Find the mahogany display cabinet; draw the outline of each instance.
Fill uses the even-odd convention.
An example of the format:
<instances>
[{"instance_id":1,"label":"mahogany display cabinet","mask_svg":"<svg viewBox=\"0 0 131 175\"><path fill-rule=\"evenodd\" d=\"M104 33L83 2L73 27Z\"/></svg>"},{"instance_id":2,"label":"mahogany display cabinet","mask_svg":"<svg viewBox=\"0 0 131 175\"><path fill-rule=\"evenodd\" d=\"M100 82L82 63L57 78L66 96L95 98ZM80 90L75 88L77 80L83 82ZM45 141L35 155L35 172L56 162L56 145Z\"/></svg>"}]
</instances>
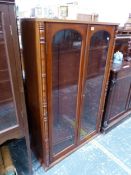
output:
<instances>
[{"instance_id":1,"label":"mahogany display cabinet","mask_svg":"<svg viewBox=\"0 0 131 175\"><path fill-rule=\"evenodd\" d=\"M25 137L27 145L28 156L30 164L31 164L31 159L30 148L29 137L27 119L27 118L24 95L24 91L22 79L21 66L19 50L19 49L16 20L15 11L15 5L13 0L8 0L10 1L4 0L0 1L0 144L2 144L7 141L12 139L16 139L20 138Z\"/></svg>"},{"instance_id":2,"label":"mahogany display cabinet","mask_svg":"<svg viewBox=\"0 0 131 175\"><path fill-rule=\"evenodd\" d=\"M129 116L130 116L131 112L131 30L130 33L125 31L121 32L118 32L116 39L114 52L121 51L123 54L123 59L124 57L123 63L121 66L117 65L112 65L111 73L110 75L108 91L106 99L104 116L103 118L102 131L107 131L109 130L121 122Z\"/></svg>"},{"instance_id":3,"label":"mahogany display cabinet","mask_svg":"<svg viewBox=\"0 0 131 175\"><path fill-rule=\"evenodd\" d=\"M90 23L79 21L49 20L43 19L23 19L21 22L24 62L25 70L25 85L30 129L31 133L32 147L35 151L38 157L46 168L51 166L61 159L61 158L66 156L99 132L100 128L108 80L114 43L116 28L117 30L117 24L107 23Z\"/></svg>"}]
</instances>

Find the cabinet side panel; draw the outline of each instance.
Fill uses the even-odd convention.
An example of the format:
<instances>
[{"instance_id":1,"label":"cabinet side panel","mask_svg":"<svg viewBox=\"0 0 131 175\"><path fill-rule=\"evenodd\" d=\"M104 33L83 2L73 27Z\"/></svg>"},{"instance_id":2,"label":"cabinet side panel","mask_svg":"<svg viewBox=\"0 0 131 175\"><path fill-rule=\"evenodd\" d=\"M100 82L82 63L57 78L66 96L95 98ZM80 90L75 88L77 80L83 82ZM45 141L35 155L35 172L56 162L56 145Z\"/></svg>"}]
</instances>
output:
<instances>
[{"instance_id":1,"label":"cabinet side panel","mask_svg":"<svg viewBox=\"0 0 131 175\"><path fill-rule=\"evenodd\" d=\"M32 21L24 21L24 19L21 23L22 37L23 49L23 53L25 72L25 85L26 99L28 116L29 126L30 131L31 135L31 140L32 146L38 158L42 158L43 159L42 137L41 133L40 114L39 87L38 78L37 61L37 57L36 34L36 23Z\"/></svg>"}]
</instances>

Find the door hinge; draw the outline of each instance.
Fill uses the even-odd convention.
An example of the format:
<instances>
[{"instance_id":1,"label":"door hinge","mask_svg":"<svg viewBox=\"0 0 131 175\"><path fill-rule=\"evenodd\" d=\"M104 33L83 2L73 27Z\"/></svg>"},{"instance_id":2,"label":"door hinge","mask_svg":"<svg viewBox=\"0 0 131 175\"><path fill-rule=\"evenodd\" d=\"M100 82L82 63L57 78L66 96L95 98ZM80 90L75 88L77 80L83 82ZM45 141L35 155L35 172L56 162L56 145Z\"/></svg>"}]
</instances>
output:
<instances>
[{"instance_id":1,"label":"door hinge","mask_svg":"<svg viewBox=\"0 0 131 175\"><path fill-rule=\"evenodd\" d=\"M9 27L10 29L10 34L13 35L12 28L11 24Z\"/></svg>"}]
</instances>

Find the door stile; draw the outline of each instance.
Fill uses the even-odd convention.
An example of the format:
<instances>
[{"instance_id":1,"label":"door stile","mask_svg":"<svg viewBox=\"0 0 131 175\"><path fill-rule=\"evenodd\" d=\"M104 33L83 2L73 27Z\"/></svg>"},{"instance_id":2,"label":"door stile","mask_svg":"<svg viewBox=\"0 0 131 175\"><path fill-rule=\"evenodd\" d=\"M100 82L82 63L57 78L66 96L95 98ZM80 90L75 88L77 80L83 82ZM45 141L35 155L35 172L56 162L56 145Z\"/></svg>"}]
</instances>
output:
<instances>
[{"instance_id":1,"label":"door stile","mask_svg":"<svg viewBox=\"0 0 131 175\"><path fill-rule=\"evenodd\" d=\"M88 58L87 60L89 53L89 42L90 44L89 35L89 25L87 25L86 34L85 49L84 53L83 54L83 61L80 74L80 79L79 86L80 88L78 92L79 92L79 95L77 109L77 128L78 128L77 130L76 145L79 145L80 143L80 138L81 122L81 112L83 104L83 100L84 94L83 95L84 90L85 80L86 73L86 69L88 64Z\"/></svg>"},{"instance_id":2,"label":"door stile","mask_svg":"<svg viewBox=\"0 0 131 175\"><path fill-rule=\"evenodd\" d=\"M46 30L44 31L47 31L46 34L46 45L47 43L46 52L47 60L46 64L47 68L47 78L48 76L47 85L47 99L48 107L47 105L48 111L48 133L49 131L48 137L50 137L49 140L49 161L51 164L52 160L53 156L51 155L53 155L52 146L51 148L52 142L52 125L53 121L51 116L53 115L52 108L52 103L51 105L52 99L52 71L51 73L52 67L52 53L51 49L52 47L51 45L52 41L51 43L52 39L52 33L49 34L48 31L49 29L47 28L49 28L48 23L45 23L45 28ZM46 150L45 151L46 153Z\"/></svg>"},{"instance_id":3,"label":"door stile","mask_svg":"<svg viewBox=\"0 0 131 175\"><path fill-rule=\"evenodd\" d=\"M47 54L47 81L47 87L48 111L48 115L49 133L49 140L50 158L50 163L57 159L63 155L68 153L68 150L71 150L77 146L78 133L77 126L79 125L77 120L79 120L80 101L81 95L81 85L83 73L83 68L85 52L86 41L85 36L87 32L87 25L76 25L76 28L75 28L71 25L67 25L63 26L63 25L58 26L58 28L53 28L52 30L52 24L50 23L46 23L46 42L47 48L46 46ZM78 88L77 93L76 111L75 126L75 132L74 143L75 144L71 145L58 153L54 156L53 157L52 141L53 121L53 117L51 117L55 114L53 114L52 101L53 94L52 90L53 82L52 84L53 79L52 74L53 66L53 62L52 60L53 56L52 49L52 45L53 37L55 33L61 30L65 30L67 29L73 29L81 34L82 38L82 43L80 57L79 74L77 88Z\"/></svg>"},{"instance_id":4,"label":"door stile","mask_svg":"<svg viewBox=\"0 0 131 175\"><path fill-rule=\"evenodd\" d=\"M103 79L102 87L101 92L101 96L100 100L98 113L97 115L96 130L97 134L100 131L102 118L104 110L105 100L107 92L109 80L110 71L112 63L113 53L113 52L115 45L115 39L116 27L112 28L111 30L107 28L106 31L108 31L110 35L110 41L108 50L106 63L105 68L105 73Z\"/></svg>"},{"instance_id":5,"label":"door stile","mask_svg":"<svg viewBox=\"0 0 131 175\"><path fill-rule=\"evenodd\" d=\"M9 27L11 23L10 19L7 13L8 9L9 10L7 6L6 5L2 5L0 8L0 9L2 16L2 21L3 33L5 44L5 51L7 64L9 76L11 88L13 101L14 105L16 121L16 123L15 125L10 127L9 129L17 128L20 126L18 125L22 126L22 120L20 120L21 111L20 108L20 104L18 98L19 95L16 89L17 89L18 85L17 83L17 79L16 74L17 76L16 70L14 68L15 63L13 49L12 42L11 44L12 38L12 34L15 34L11 32ZM8 129L7 130L8 132Z\"/></svg>"},{"instance_id":6,"label":"door stile","mask_svg":"<svg viewBox=\"0 0 131 175\"><path fill-rule=\"evenodd\" d=\"M130 86L128 93L127 99L125 107L125 108L127 111L130 106L131 93L131 83Z\"/></svg>"},{"instance_id":7,"label":"door stile","mask_svg":"<svg viewBox=\"0 0 131 175\"><path fill-rule=\"evenodd\" d=\"M86 24L86 30L85 37L86 35L85 41L83 38L83 41L81 42L83 42L81 50L80 62L79 73L78 88L77 100L76 111L76 124L75 128L76 126L75 141L75 146L79 145L78 144L79 134L80 126L79 121L80 123L80 117L81 101L81 95L83 87L82 84L84 72L85 58L86 46L88 30L88 26Z\"/></svg>"},{"instance_id":8,"label":"door stile","mask_svg":"<svg viewBox=\"0 0 131 175\"><path fill-rule=\"evenodd\" d=\"M102 85L100 101L99 100L99 105L97 114L96 123L96 130L88 134L87 135L86 137L81 140L80 139L80 133L82 113L82 109L84 102L84 90L86 79L86 74L88 70L89 64L89 52L91 39L94 33L98 31L103 30L103 25L102 27L95 25L89 25L88 27L88 31L86 45L85 61L84 72L82 85L81 102L79 124L79 131L78 140L78 144L80 144L86 141L91 137L101 130L99 129L103 111L104 107L104 103L107 90L106 91L105 88L106 86L106 90L108 85L108 81L110 70L112 53L114 46L114 38L112 38L112 35L114 31L115 30L111 28L111 29L105 26L104 25L104 30L108 32L110 35L110 41L107 54L106 66L105 67L106 72L104 74ZM113 47L110 46L113 45ZM106 83L107 81L107 85Z\"/></svg>"}]
</instances>

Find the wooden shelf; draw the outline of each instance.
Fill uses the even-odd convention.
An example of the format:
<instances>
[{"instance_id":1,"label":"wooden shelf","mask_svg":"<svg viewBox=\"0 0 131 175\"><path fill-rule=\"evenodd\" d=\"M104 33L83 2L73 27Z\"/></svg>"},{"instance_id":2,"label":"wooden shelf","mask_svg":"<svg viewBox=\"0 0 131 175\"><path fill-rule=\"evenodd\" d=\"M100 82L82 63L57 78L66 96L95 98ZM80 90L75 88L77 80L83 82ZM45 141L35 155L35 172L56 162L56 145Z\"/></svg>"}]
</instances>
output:
<instances>
[{"instance_id":1,"label":"wooden shelf","mask_svg":"<svg viewBox=\"0 0 131 175\"><path fill-rule=\"evenodd\" d=\"M13 99L12 97L1 101L0 100L0 105L2 103L6 103L14 100Z\"/></svg>"},{"instance_id":2,"label":"wooden shelf","mask_svg":"<svg viewBox=\"0 0 131 175\"><path fill-rule=\"evenodd\" d=\"M90 52L92 50L97 50L108 49L108 46L100 46L96 47L90 48Z\"/></svg>"},{"instance_id":3,"label":"wooden shelf","mask_svg":"<svg viewBox=\"0 0 131 175\"><path fill-rule=\"evenodd\" d=\"M6 44L5 43L5 41L0 41L0 45Z\"/></svg>"},{"instance_id":4,"label":"wooden shelf","mask_svg":"<svg viewBox=\"0 0 131 175\"><path fill-rule=\"evenodd\" d=\"M4 72L9 70L8 69L1 69L0 72Z\"/></svg>"},{"instance_id":5,"label":"wooden shelf","mask_svg":"<svg viewBox=\"0 0 131 175\"><path fill-rule=\"evenodd\" d=\"M3 80L1 81L0 79L0 83L10 82L10 80L8 79L7 80Z\"/></svg>"}]
</instances>

